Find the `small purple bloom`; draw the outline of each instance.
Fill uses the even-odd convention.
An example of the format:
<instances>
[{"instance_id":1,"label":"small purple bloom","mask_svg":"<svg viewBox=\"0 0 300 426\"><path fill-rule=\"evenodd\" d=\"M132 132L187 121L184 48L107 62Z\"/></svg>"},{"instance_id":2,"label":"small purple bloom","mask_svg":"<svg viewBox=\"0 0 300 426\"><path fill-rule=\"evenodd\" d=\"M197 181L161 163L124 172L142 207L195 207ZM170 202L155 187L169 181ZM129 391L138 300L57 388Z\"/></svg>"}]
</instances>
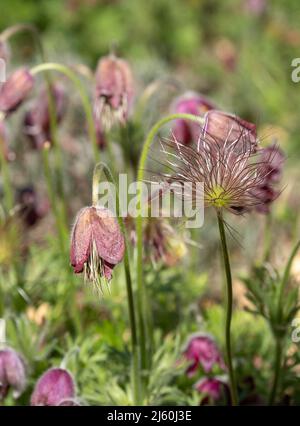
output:
<instances>
[{"instance_id":1,"label":"small purple bloom","mask_svg":"<svg viewBox=\"0 0 300 426\"><path fill-rule=\"evenodd\" d=\"M191 363L187 370L187 374L189 377L193 376L196 372L199 366L201 366L205 373L209 373L212 369L215 364L217 364L222 368L224 368L224 363L222 357L214 339L209 335L200 333L192 336L189 340L184 351L184 355L187 360L192 362Z\"/></svg>"},{"instance_id":2,"label":"small purple bloom","mask_svg":"<svg viewBox=\"0 0 300 426\"><path fill-rule=\"evenodd\" d=\"M18 398L24 390L26 385L26 377L25 366L22 358L17 352L10 348L6 348L1 350L0 351L0 401L5 399L10 389L12 389L14 398Z\"/></svg>"},{"instance_id":3,"label":"small purple bloom","mask_svg":"<svg viewBox=\"0 0 300 426\"><path fill-rule=\"evenodd\" d=\"M21 68L12 73L6 82L1 86L0 93L0 111L6 113L10 113L16 110L22 103L26 98L30 92L33 88L34 83L34 79L30 72L25 68Z\"/></svg>"},{"instance_id":4,"label":"small purple bloom","mask_svg":"<svg viewBox=\"0 0 300 426\"><path fill-rule=\"evenodd\" d=\"M76 392L75 391L75 384L73 379L71 375L67 370L60 368L51 368L44 373L37 382L31 397L31 406L47 406L78 405L75 401Z\"/></svg>"},{"instance_id":5,"label":"small purple bloom","mask_svg":"<svg viewBox=\"0 0 300 426\"><path fill-rule=\"evenodd\" d=\"M225 385L224 381L216 377L212 378L205 377L205 378L200 379L195 385L196 390L202 394L204 394L208 397L214 401L218 401L221 398L223 389Z\"/></svg>"},{"instance_id":6,"label":"small purple bloom","mask_svg":"<svg viewBox=\"0 0 300 426\"><path fill-rule=\"evenodd\" d=\"M195 92L188 92L175 100L171 108L173 113L184 113L196 115L202 117L209 110L215 108L211 101L206 98L202 95ZM199 125L188 120L177 119L174 126L172 130L175 138L181 143L186 145L198 139L200 134L201 130Z\"/></svg>"}]
</instances>

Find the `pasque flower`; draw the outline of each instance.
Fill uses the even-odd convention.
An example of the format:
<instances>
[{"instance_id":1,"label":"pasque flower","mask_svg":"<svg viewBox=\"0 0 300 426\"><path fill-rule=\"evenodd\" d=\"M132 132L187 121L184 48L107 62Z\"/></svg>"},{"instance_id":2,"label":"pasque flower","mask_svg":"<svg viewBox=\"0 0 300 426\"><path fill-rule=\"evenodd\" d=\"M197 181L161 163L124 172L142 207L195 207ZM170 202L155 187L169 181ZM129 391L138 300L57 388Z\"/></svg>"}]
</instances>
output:
<instances>
[{"instance_id":1,"label":"pasque flower","mask_svg":"<svg viewBox=\"0 0 300 426\"><path fill-rule=\"evenodd\" d=\"M45 142L51 142L51 136L50 131L51 123L49 107L49 101L47 91L48 90L44 87L40 92L37 98L30 109L26 113L24 119L24 132L31 141L33 147L38 149L43 147ZM52 88L52 94L55 112L55 118L57 123L60 123L66 111L66 96L64 88L59 84L55 83Z\"/></svg>"},{"instance_id":2,"label":"pasque flower","mask_svg":"<svg viewBox=\"0 0 300 426\"><path fill-rule=\"evenodd\" d=\"M184 356L187 360L191 362L187 370L187 375L190 377L195 374L199 367L201 367L205 373L209 373L215 365L219 365L222 368L224 368L224 363L221 355L217 345L215 341L212 336L202 333L192 335L188 341L184 350Z\"/></svg>"},{"instance_id":3,"label":"pasque flower","mask_svg":"<svg viewBox=\"0 0 300 426\"><path fill-rule=\"evenodd\" d=\"M124 60L116 57L115 55L111 54L111 55L101 58L98 63L95 77L96 81L95 94L95 103L94 107L96 119L100 120L104 129L108 129L114 124L118 122L124 124L127 120L133 96L133 82L132 73L129 64Z\"/></svg>"},{"instance_id":4,"label":"pasque flower","mask_svg":"<svg viewBox=\"0 0 300 426\"><path fill-rule=\"evenodd\" d=\"M6 82L1 85L0 94L0 111L6 113L10 113L17 109L26 98L32 89L34 84L34 79L29 70L25 68L21 68L12 73L9 77Z\"/></svg>"},{"instance_id":5,"label":"pasque flower","mask_svg":"<svg viewBox=\"0 0 300 426\"><path fill-rule=\"evenodd\" d=\"M115 266L122 261L125 248L125 241L117 220L108 209L98 206L90 206L82 209L78 214L73 227L71 238L71 244L70 259L75 273L80 273L84 271L87 280L101 286L101 276L110 281L112 275L112 271Z\"/></svg>"},{"instance_id":6,"label":"pasque flower","mask_svg":"<svg viewBox=\"0 0 300 426\"><path fill-rule=\"evenodd\" d=\"M26 385L26 374L24 362L21 356L14 350L10 348L5 348L0 350L0 401L5 399L10 389L12 389L14 398L18 398L24 390Z\"/></svg>"},{"instance_id":7,"label":"pasque flower","mask_svg":"<svg viewBox=\"0 0 300 426\"><path fill-rule=\"evenodd\" d=\"M277 172L278 166L276 160L280 153L275 155L276 148L264 149L259 148L255 125L233 115L218 111L212 110L206 113L204 125L200 130L200 136L194 143L187 146L176 140L172 141L167 141L163 145L164 151L169 158L167 162L173 173L164 176L169 182L176 183L181 186L184 182L195 184L200 181L204 183L204 205L214 207L217 211L227 210L235 214L241 214L270 202L266 197L262 196L261 189ZM202 196L195 188L193 197ZM170 150L175 149L175 155Z\"/></svg>"},{"instance_id":8,"label":"pasque flower","mask_svg":"<svg viewBox=\"0 0 300 426\"><path fill-rule=\"evenodd\" d=\"M199 116L203 116L209 110L216 108L211 101L200 94L191 91L186 93L175 100L171 107L172 113L182 113L191 114ZM200 128L198 124L182 119L177 119L172 129L173 134L177 140L181 143L186 145L198 139L200 132Z\"/></svg>"},{"instance_id":9,"label":"pasque flower","mask_svg":"<svg viewBox=\"0 0 300 426\"><path fill-rule=\"evenodd\" d=\"M206 377L201 379L195 384L195 389L202 394L204 394L208 397L202 401L202 405L204 405L208 403L210 399L214 401L218 401L221 397L224 389L226 385L224 381L217 377L208 378L210 377Z\"/></svg>"},{"instance_id":10,"label":"pasque flower","mask_svg":"<svg viewBox=\"0 0 300 426\"><path fill-rule=\"evenodd\" d=\"M76 397L75 384L72 375L66 370L62 368L51 368L44 373L37 382L31 397L31 406L69 406L78 405L75 398Z\"/></svg>"}]
</instances>

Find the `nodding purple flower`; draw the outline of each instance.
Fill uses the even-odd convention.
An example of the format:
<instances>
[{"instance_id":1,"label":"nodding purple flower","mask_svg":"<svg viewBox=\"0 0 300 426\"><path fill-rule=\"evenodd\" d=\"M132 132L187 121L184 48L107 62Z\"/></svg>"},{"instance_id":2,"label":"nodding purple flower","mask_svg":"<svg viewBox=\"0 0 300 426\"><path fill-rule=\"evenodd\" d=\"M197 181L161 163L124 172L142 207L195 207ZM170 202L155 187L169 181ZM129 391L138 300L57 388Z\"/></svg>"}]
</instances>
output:
<instances>
[{"instance_id":1,"label":"nodding purple flower","mask_svg":"<svg viewBox=\"0 0 300 426\"><path fill-rule=\"evenodd\" d=\"M75 384L72 376L67 370L60 368L51 368L44 373L39 379L35 386L31 399L31 406L71 406L78 405L75 398L76 396Z\"/></svg>"},{"instance_id":2,"label":"nodding purple flower","mask_svg":"<svg viewBox=\"0 0 300 426\"><path fill-rule=\"evenodd\" d=\"M45 200L39 200L36 192L33 186L26 186L19 189L17 193L16 201L19 207L18 213L22 220L25 225L29 227L33 226L47 214L49 210L49 203Z\"/></svg>"},{"instance_id":3,"label":"nodding purple flower","mask_svg":"<svg viewBox=\"0 0 300 426\"><path fill-rule=\"evenodd\" d=\"M226 386L226 383L220 378L216 377L210 378L206 377L201 379L195 384L195 389L202 394L206 394L206 398L202 401L202 405L209 403L209 400L216 401L217 401L221 398L223 391Z\"/></svg>"},{"instance_id":4,"label":"nodding purple flower","mask_svg":"<svg viewBox=\"0 0 300 426\"><path fill-rule=\"evenodd\" d=\"M195 374L200 365L205 373L209 373L215 365L219 365L223 370L225 367L223 360L217 345L214 339L210 335L202 333L192 335L189 339L184 350L184 356L187 360L191 362L187 370L187 374L190 378Z\"/></svg>"},{"instance_id":5,"label":"nodding purple flower","mask_svg":"<svg viewBox=\"0 0 300 426\"><path fill-rule=\"evenodd\" d=\"M256 210L261 213L269 213L270 209L270 204L280 195L280 191L276 189L276 186L280 181L282 174L283 166L285 158L283 151L276 145L274 144L261 150L260 157L261 166L260 167L265 177L262 183L255 189L255 193L257 197L261 199L262 203L257 206Z\"/></svg>"},{"instance_id":6,"label":"nodding purple flower","mask_svg":"<svg viewBox=\"0 0 300 426\"><path fill-rule=\"evenodd\" d=\"M202 95L195 92L188 92L183 95L177 98L174 102L171 108L173 113L184 113L191 114L199 116L204 116L205 113L215 107L211 101ZM176 139L181 143L186 145L198 139L200 132L200 128L198 124L190 121L181 119L177 119L173 127L172 131Z\"/></svg>"},{"instance_id":7,"label":"nodding purple flower","mask_svg":"<svg viewBox=\"0 0 300 426\"><path fill-rule=\"evenodd\" d=\"M34 84L34 78L30 72L25 68L21 68L12 73L7 80L1 87L0 92L0 111L6 113L10 113L14 111L19 107L29 94L33 88Z\"/></svg>"},{"instance_id":8,"label":"nodding purple flower","mask_svg":"<svg viewBox=\"0 0 300 426\"><path fill-rule=\"evenodd\" d=\"M127 120L133 97L133 82L132 73L129 65L125 60L118 58L114 54L101 58L98 63L95 77L96 81L95 96L95 101L94 108L96 119L100 121L104 130L109 130L111 126L117 123L124 124Z\"/></svg>"},{"instance_id":9,"label":"nodding purple flower","mask_svg":"<svg viewBox=\"0 0 300 426\"><path fill-rule=\"evenodd\" d=\"M101 287L101 277L109 281L112 276L112 271L115 266L122 261L124 255L125 245L124 237L121 231L117 220L107 208L96 206L90 206L80 210L74 224L71 237L71 242L70 259L75 273L80 273L84 271L85 278L90 281Z\"/></svg>"},{"instance_id":10,"label":"nodding purple flower","mask_svg":"<svg viewBox=\"0 0 300 426\"><path fill-rule=\"evenodd\" d=\"M218 111L211 110L206 113L204 125L197 141L187 146L175 140L162 142L163 151L167 157L167 165L172 172L163 176L168 183L172 183L172 189L176 190L176 184L181 195L183 183L191 185L193 189L192 198L201 197L206 207L214 207L217 211L226 210L238 215L265 205L267 200L261 196L260 189L265 185L267 177L275 173L276 167L273 163L271 155L261 156L264 151L258 147L258 142L255 125L247 122L235 116ZM196 185L200 182L204 183L204 189L199 192Z\"/></svg>"},{"instance_id":11,"label":"nodding purple flower","mask_svg":"<svg viewBox=\"0 0 300 426\"><path fill-rule=\"evenodd\" d=\"M0 350L0 401L5 399L10 389L12 389L13 394L14 398L18 398L22 393L26 386L26 374L24 362L21 356L17 352L10 348L5 348Z\"/></svg>"},{"instance_id":12,"label":"nodding purple flower","mask_svg":"<svg viewBox=\"0 0 300 426\"><path fill-rule=\"evenodd\" d=\"M51 142L51 122L49 108L49 102L47 90L45 86L40 92L38 97L32 107L26 113L24 119L24 132L30 140L33 148L38 149L43 148L45 142ZM62 120L66 110L66 94L64 88L59 84L54 84L52 88L52 94L56 118L56 122L59 124Z\"/></svg>"}]
</instances>

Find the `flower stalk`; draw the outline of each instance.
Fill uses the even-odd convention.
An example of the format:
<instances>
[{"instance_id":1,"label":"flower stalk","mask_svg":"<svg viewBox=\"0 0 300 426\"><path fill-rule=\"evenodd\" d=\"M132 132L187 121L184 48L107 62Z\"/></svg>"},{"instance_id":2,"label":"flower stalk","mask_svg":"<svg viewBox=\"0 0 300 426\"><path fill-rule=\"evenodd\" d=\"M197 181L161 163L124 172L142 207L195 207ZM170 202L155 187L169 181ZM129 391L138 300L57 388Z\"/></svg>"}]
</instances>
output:
<instances>
[{"instance_id":1,"label":"flower stalk","mask_svg":"<svg viewBox=\"0 0 300 426\"><path fill-rule=\"evenodd\" d=\"M232 405L234 406L238 405L237 389L235 375L233 367L232 359L231 340L231 331L232 309L233 304L232 285L232 279L230 263L228 251L225 231L223 218L221 213L219 211L217 215L220 237L221 247L226 277L226 295L227 299L226 304L225 336L226 359L228 370L230 385L230 390Z\"/></svg>"}]
</instances>

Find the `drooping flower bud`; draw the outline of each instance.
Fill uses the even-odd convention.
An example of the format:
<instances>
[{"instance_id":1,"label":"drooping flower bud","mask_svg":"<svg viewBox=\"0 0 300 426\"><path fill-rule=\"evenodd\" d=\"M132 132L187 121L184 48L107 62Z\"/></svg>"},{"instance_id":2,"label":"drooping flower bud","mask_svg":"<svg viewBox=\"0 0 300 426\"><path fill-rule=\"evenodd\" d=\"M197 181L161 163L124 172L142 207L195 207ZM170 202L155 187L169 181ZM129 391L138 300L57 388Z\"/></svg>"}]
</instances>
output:
<instances>
[{"instance_id":1,"label":"drooping flower bud","mask_svg":"<svg viewBox=\"0 0 300 426\"><path fill-rule=\"evenodd\" d=\"M224 389L226 385L224 381L217 377L209 378L204 378L200 379L195 385L195 389L202 394L206 395L206 397L201 403L201 405L205 405L210 402L208 400L217 401L221 398Z\"/></svg>"},{"instance_id":2,"label":"drooping flower bud","mask_svg":"<svg viewBox=\"0 0 300 426\"><path fill-rule=\"evenodd\" d=\"M39 199L35 190L33 186L26 186L18 189L16 200L19 207L18 213L25 225L29 227L33 226L41 219L46 215L50 207L48 201Z\"/></svg>"},{"instance_id":3,"label":"drooping flower bud","mask_svg":"<svg viewBox=\"0 0 300 426\"><path fill-rule=\"evenodd\" d=\"M222 144L228 150L232 147L236 153L247 151L252 152L256 151L258 142L257 139L256 125L232 114L216 110L212 110L205 113L204 135L207 134L213 138L218 145Z\"/></svg>"},{"instance_id":4,"label":"drooping flower bud","mask_svg":"<svg viewBox=\"0 0 300 426\"><path fill-rule=\"evenodd\" d=\"M0 401L5 399L10 389L12 389L13 395L14 398L18 398L24 390L26 385L26 378L25 367L24 362L21 357L17 352L10 348L0 349Z\"/></svg>"},{"instance_id":5,"label":"drooping flower bud","mask_svg":"<svg viewBox=\"0 0 300 426\"><path fill-rule=\"evenodd\" d=\"M68 406L78 405L75 399L76 396L75 385L74 381L71 375L67 370L60 368L51 368L44 373L39 379L35 386L31 399L31 406Z\"/></svg>"},{"instance_id":6,"label":"drooping flower bud","mask_svg":"<svg viewBox=\"0 0 300 426\"><path fill-rule=\"evenodd\" d=\"M26 98L32 89L34 84L34 79L30 72L25 68L21 68L12 73L5 83L1 86L0 93L0 111L6 113L10 113L17 109Z\"/></svg>"},{"instance_id":7,"label":"drooping flower bud","mask_svg":"<svg viewBox=\"0 0 300 426\"><path fill-rule=\"evenodd\" d=\"M214 339L210 335L201 333L192 336L189 340L184 351L184 355L187 360L192 362L191 363L187 370L187 374L189 377L193 376L196 372L200 365L205 373L210 372L215 364L218 364L221 368L225 368L223 360L219 350Z\"/></svg>"},{"instance_id":8,"label":"drooping flower bud","mask_svg":"<svg viewBox=\"0 0 300 426\"><path fill-rule=\"evenodd\" d=\"M97 67L95 78L96 79L95 98L95 105L94 107L96 119L101 121L102 126L105 130L109 130L111 126L118 122L124 124L127 120L133 97L133 82L132 73L128 63L125 60L118 58L114 55L109 55L99 60Z\"/></svg>"},{"instance_id":9,"label":"drooping flower bud","mask_svg":"<svg viewBox=\"0 0 300 426\"><path fill-rule=\"evenodd\" d=\"M107 208L96 206L91 206L81 209L76 218L71 237L71 242L70 259L75 273L80 273L84 271L86 279L101 287L101 276L110 281L112 275L112 271L115 266L122 261L125 248L125 241L117 220Z\"/></svg>"},{"instance_id":10,"label":"drooping flower bud","mask_svg":"<svg viewBox=\"0 0 300 426\"><path fill-rule=\"evenodd\" d=\"M49 102L47 90L44 86L37 99L30 110L29 109L25 115L24 122L24 133L28 136L32 143L33 148L39 149L43 147L45 142L51 142L51 122L49 108ZM66 110L66 96L64 88L58 84L54 84L52 88L52 94L57 124L59 124L62 120Z\"/></svg>"},{"instance_id":11,"label":"drooping flower bud","mask_svg":"<svg viewBox=\"0 0 300 426\"><path fill-rule=\"evenodd\" d=\"M202 117L209 110L215 108L212 102L206 98L202 95L194 92L188 92L175 100L171 108L173 113L184 113L196 115ZM190 120L177 119L174 126L172 130L175 138L181 143L186 145L198 139L201 131L199 124L189 121Z\"/></svg>"}]
</instances>

